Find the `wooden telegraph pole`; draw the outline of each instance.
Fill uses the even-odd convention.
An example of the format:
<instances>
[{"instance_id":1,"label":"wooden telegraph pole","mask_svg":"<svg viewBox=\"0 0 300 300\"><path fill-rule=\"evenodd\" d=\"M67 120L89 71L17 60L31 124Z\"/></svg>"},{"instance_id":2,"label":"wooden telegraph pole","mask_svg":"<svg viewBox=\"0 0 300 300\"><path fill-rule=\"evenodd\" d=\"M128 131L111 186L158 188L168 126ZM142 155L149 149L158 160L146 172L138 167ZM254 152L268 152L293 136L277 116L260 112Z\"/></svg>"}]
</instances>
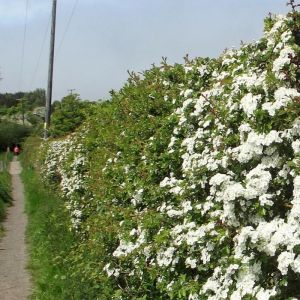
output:
<instances>
[{"instance_id":1,"label":"wooden telegraph pole","mask_svg":"<svg viewBox=\"0 0 300 300\"><path fill-rule=\"evenodd\" d=\"M53 0L52 11L52 22L51 29L50 50L49 62L48 77L47 93L46 100L45 115L44 132L44 138L47 139L49 134L50 119L51 113L52 92L53 78L54 53L55 43L55 38L56 16L56 12L57 0Z\"/></svg>"}]
</instances>

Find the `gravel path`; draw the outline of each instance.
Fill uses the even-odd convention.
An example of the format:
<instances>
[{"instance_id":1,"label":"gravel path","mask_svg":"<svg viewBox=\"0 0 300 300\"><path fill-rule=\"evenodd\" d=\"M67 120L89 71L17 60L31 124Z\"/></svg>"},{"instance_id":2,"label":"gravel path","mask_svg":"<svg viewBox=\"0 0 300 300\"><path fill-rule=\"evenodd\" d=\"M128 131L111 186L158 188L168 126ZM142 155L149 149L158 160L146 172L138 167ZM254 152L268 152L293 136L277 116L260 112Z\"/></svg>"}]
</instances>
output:
<instances>
[{"instance_id":1,"label":"gravel path","mask_svg":"<svg viewBox=\"0 0 300 300\"><path fill-rule=\"evenodd\" d=\"M28 271L26 270L27 258L27 254L25 240L25 230L27 222L27 218L24 212L24 188L19 175L21 171L20 163L17 160L15 156L10 165L10 173L12 177L12 187L13 205L7 209L7 218L4 223L5 235L0 242L0 300L25 300L30 294L30 277Z\"/></svg>"}]
</instances>

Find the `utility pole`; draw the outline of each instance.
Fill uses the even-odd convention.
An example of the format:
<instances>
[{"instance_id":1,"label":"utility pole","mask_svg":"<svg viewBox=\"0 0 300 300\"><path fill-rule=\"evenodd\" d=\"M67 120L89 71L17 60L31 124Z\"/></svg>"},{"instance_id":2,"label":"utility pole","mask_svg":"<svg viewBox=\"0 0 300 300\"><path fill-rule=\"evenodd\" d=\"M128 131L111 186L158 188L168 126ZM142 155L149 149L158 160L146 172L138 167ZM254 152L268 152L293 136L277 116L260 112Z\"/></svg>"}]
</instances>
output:
<instances>
[{"instance_id":1,"label":"utility pole","mask_svg":"<svg viewBox=\"0 0 300 300\"><path fill-rule=\"evenodd\" d=\"M25 124L25 119L24 104L24 96L21 100L21 104L22 116L22 123L24 127Z\"/></svg>"},{"instance_id":2,"label":"utility pole","mask_svg":"<svg viewBox=\"0 0 300 300\"><path fill-rule=\"evenodd\" d=\"M25 117L24 106L24 102L23 104L24 100L24 96L23 98L15 99L19 101L20 101L21 105L22 122L23 126L25 125Z\"/></svg>"},{"instance_id":3,"label":"utility pole","mask_svg":"<svg viewBox=\"0 0 300 300\"><path fill-rule=\"evenodd\" d=\"M75 91L75 89L70 89L68 90L70 95L73 95L73 91Z\"/></svg>"},{"instance_id":4,"label":"utility pole","mask_svg":"<svg viewBox=\"0 0 300 300\"><path fill-rule=\"evenodd\" d=\"M48 133L50 124L51 108L52 96L53 74L54 57L55 39L56 16L56 12L57 0L53 0L52 11L52 22L51 29L50 50L49 62L48 77L47 93L46 100L45 116L44 133L44 138L47 139L48 137Z\"/></svg>"}]
</instances>

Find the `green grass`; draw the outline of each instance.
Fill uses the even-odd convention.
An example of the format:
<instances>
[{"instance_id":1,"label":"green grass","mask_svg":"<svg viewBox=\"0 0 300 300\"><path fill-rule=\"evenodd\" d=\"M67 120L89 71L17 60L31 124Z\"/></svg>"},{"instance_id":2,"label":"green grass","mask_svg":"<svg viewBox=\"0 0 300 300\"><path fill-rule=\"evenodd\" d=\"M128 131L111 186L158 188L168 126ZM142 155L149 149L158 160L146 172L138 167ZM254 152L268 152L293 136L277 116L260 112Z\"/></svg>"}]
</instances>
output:
<instances>
[{"instance_id":1,"label":"green grass","mask_svg":"<svg viewBox=\"0 0 300 300\"><path fill-rule=\"evenodd\" d=\"M30 259L29 268L32 274L34 285L33 294L31 299L47 300L74 299L80 299L76 295L78 288L72 276L70 276L71 270L70 264L67 259L74 244L74 236L69 230L69 225L66 220L68 220L67 213L64 208L63 203L55 194L55 193L45 189L32 168L24 168L22 174L25 189L26 207L26 211L28 215L27 238L29 245Z\"/></svg>"},{"instance_id":2,"label":"green grass","mask_svg":"<svg viewBox=\"0 0 300 300\"><path fill-rule=\"evenodd\" d=\"M5 218L6 214L6 208L11 202L11 179L7 169L8 164L11 159L11 156L7 157L5 153L1 153L0 156L0 161L4 161L4 167L5 167L3 171L0 171L0 239L3 235L3 227L1 223Z\"/></svg>"}]
</instances>

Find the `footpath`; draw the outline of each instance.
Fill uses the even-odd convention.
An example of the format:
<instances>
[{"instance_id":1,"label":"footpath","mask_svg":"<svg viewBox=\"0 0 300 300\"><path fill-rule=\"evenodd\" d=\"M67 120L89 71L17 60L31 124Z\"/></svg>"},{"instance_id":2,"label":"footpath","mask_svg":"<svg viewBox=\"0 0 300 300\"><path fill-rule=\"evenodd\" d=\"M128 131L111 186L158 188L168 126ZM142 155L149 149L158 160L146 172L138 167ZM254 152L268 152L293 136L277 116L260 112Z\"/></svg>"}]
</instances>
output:
<instances>
[{"instance_id":1,"label":"footpath","mask_svg":"<svg viewBox=\"0 0 300 300\"><path fill-rule=\"evenodd\" d=\"M7 210L7 217L4 224L5 235L0 242L0 300L25 300L30 294L31 285L30 284L30 277L29 273L26 269L27 261L27 252L25 240L25 231L27 222L27 218L24 212L25 208L24 201L24 188L20 177L21 167L15 156L10 165L10 172L12 179L12 190L13 204Z\"/></svg>"}]
</instances>

